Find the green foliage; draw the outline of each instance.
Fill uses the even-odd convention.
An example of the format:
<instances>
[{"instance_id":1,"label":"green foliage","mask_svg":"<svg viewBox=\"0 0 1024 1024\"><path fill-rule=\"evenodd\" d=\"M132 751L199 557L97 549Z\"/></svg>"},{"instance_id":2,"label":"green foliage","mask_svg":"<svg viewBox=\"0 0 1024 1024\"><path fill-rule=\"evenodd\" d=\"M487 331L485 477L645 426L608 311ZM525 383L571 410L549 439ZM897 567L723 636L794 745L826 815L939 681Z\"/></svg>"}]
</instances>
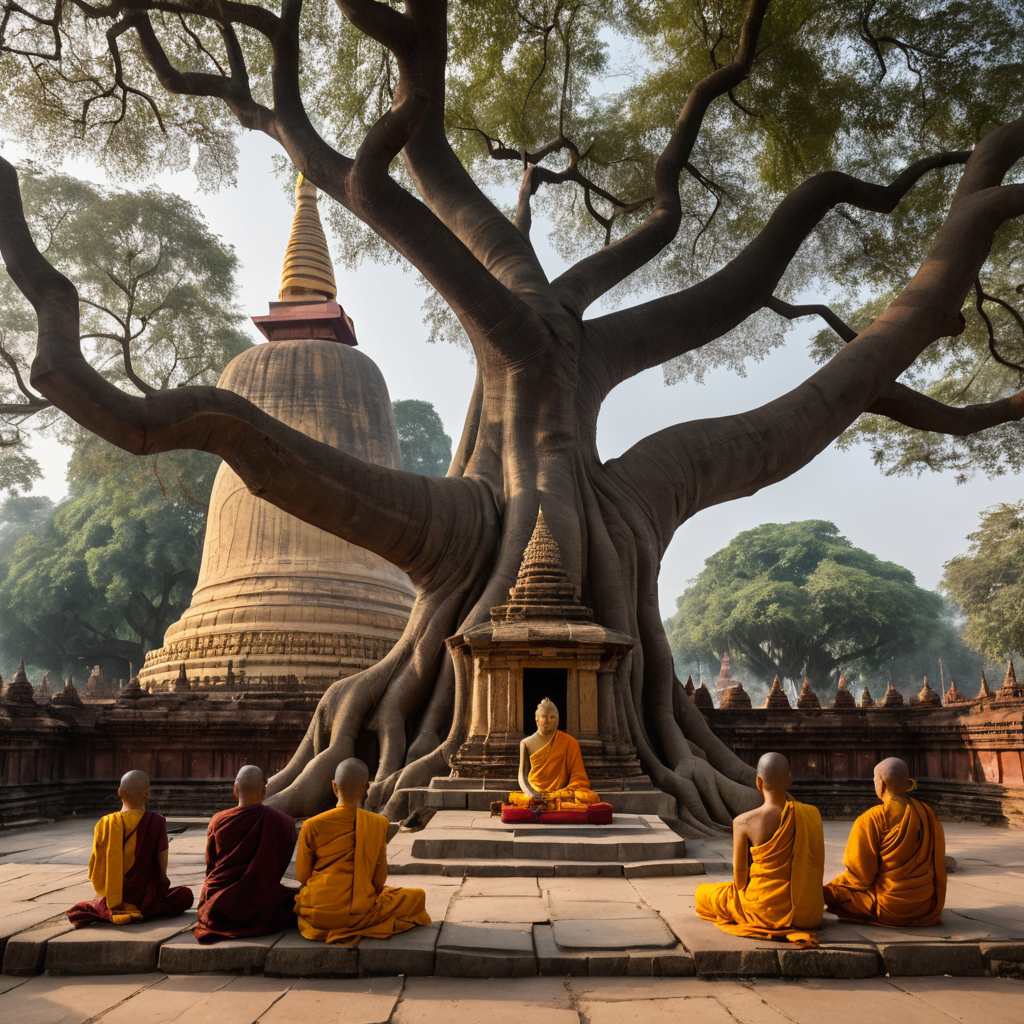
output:
<instances>
[{"instance_id":1,"label":"green foliage","mask_svg":"<svg viewBox=\"0 0 1024 1024\"><path fill-rule=\"evenodd\" d=\"M404 468L408 471L431 476L445 476L452 458L452 440L444 431L444 425L433 404L427 401L413 399L393 401L393 406Z\"/></svg>"},{"instance_id":2,"label":"green foliage","mask_svg":"<svg viewBox=\"0 0 1024 1024\"><path fill-rule=\"evenodd\" d=\"M108 379L131 390L214 384L227 361L251 344L242 329L243 319L234 304L237 258L232 249L210 232L198 210L180 197L151 188L135 193L101 189L71 176L28 165L19 169L25 208L36 243L52 263L74 281L81 297L81 330L85 355ZM35 347L35 317L28 303L5 273L0 281L0 345L19 373L8 363L0 377L0 402L7 405L6 430L0 430L0 487L29 486L39 469L27 452L26 416L34 411L22 390ZM75 442L81 433L63 418L46 409L35 413L33 425L58 431L64 441Z\"/></svg>"},{"instance_id":3,"label":"green foliage","mask_svg":"<svg viewBox=\"0 0 1024 1024\"><path fill-rule=\"evenodd\" d=\"M882 182L924 154L973 146L988 130L1017 116L1024 102L1020 52L1024 33L1024 10L1017 0L779 0L769 6L750 76L709 110L680 189L685 219L678 236L657 259L609 297L610 302L639 287L673 291L717 269L761 227L779 198L812 173L837 169ZM542 162L554 171L565 167L573 150L590 187L590 212L580 183L544 184L533 203L550 228L550 241L564 258L573 260L632 229L650 210L655 166L691 87L734 55L748 4L745 0L466 0L449 5L445 116L451 144L478 181L506 208L520 185L521 153L564 137ZM129 179L191 164L205 187L232 181L238 124L225 103L169 93L160 88L132 30L117 35L120 79L103 33L123 14L121 8L100 9L45 0L4 1L10 13L0 51L0 115L10 132L51 159L79 155ZM808 283L861 304L903 286L930 243L961 172L953 167L930 174L892 217L841 209L827 217L786 276L784 295ZM392 98L399 75L394 57L353 27L330 0L305 0L300 19L302 100L320 136L351 157ZM220 75L228 60L215 19L153 10L148 13L168 58L178 69ZM701 376L722 363L742 372L745 358L761 358L782 340L785 323L762 312L724 339L666 365L667 380ZM334 204L324 203L346 261L396 258L388 246ZM257 31L237 26L254 99L273 105L270 45ZM61 39L60 63L39 58L54 51L54 16ZM450 319L444 318L439 336L460 337ZM391 173L413 188L399 160ZM1006 227L999 239L1020 238L1019 227Z\"/></svg>"},{"instance_id":4,"label":"green foliage","mask_svg":"<svg viewBox=\"0 0 1024 1024\"><path fill-rule=\"evenodd\" d=\"M665 623L674 656L679 663L705 662L716 664L726 649L762 681L776 674L798 682L806 674L822 695L828 691L841 668L849 675L860 673L884 680L890 671L898 682L910 683L921 667L934 674L941 656L947 669L963 678L981 665L965 653L941 596L918 587L910 571L853 546L831 522L813 520L786 524L767 524L742 533L706 560L704 569L677 602L677 614Z\"/></svg>"},{"instance_id":5,"label":"green foliage","mask_svg":"<svg viewBox=\"0 0 1024 1024\"><path fill-rule=\"evenodd\" d=\"M161 644L165 630L187 606L199 569L209 496L219 459L206 453L185 451L138 459L94 437L75 451L69 473L72 496L55 507L45 498L11 496L0 510L0 660L14 665L23 657L28 664L58 673L85 671L95 662L116 659L141 665L145 651Z\"/></svg>"},{"instance_id":6,"label":"green foliage","mask_svg":"<svg viewBox=\"0 0 1024 1024\"><path fill-rule=\"evenodd\" d=\"M968 536L970 546L967 553L954 558L945 564L942 588L963 610L967 617L963 638L970 646L995 660L1024 655L1024 502L998 504L982 514L978 530Z\"/></svg>"}]
</instances>

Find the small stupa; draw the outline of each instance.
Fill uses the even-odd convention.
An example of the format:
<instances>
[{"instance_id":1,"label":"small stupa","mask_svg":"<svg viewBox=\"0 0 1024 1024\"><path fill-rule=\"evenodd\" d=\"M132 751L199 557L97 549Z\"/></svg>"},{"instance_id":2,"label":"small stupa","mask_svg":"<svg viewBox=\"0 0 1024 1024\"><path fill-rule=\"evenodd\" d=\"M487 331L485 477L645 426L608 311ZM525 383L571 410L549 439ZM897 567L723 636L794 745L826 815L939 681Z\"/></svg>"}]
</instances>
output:
<instances>
[{"instance_id":1,"label":"small stupa","mask_svg":"<svg viewBox=\"0 0 1024 1024\"><path fill-rule=\"evenodd\" d=\"M72 676L68 676L63 690L56 693L51 697L50 704L59 707L68 707L79 708L83 707L78 691L74 684Z\"/></svg>"},{"instance_id":2,"label":"small stupa","mask_svg":"<svg viewBox=\"0 0 1024 1024\"><path fill-rule=\"evenodd\" d=\"M992 699L993 694L987 683L984 670L981 671L981 681L978 695L975 699L979 700Z\"/></svg>"},{"instance_id":3,"label":"small stupa","mask_svg":"<svg viewBox=\"0 0 1024 1024\"><path fill-rule=\"evenodd\" d=\"M841 710L856 709L856 700L853 694L848 688L848 682L843 672L841 672L839 677L835 699L831 705L833 709Z\"/></svg>"},{"instance_id":4,"label":"small stupa","mask_svg":"<svg viewBox=\"0 0 1024 1024\"><path fill-rule=\"evenodd\" d=\"M926 675L923 680L923 685L917 696L917 706L928 707L938 707L942 706L942 700L940 696L930 685Z\"/></svg>"},{"instance_id":5,"label":"small stupa","mask_svg":"<svg viewBox=\"0 0 1024 1024\"><path fill-rule=\"evenodd\" d=\"M116 703L121 706L130 705L136 701L146 696L146 692L142 689L138 675L133 673L127 685L121 690Z\"/></svg>"},{"instance_id":6,"label":"small stupa","mask_svg":"<svg viewBox=\"0 0 1024 1024\"><path fill-rule=\"evenodd\" d=\"M862 693L859 705L862 708L870 708L875 706L875 702L867 686L865 686Z\"/></svg>"},{"instance_id":7,"label":"small stupa","mask_svg":"<svg viewBox=\"0 0 1024 1024\"><path fill-rule=\"evenodd\" d=\"M337 679L370 667L387 654L404 630L417 592L406 575L381 557L300 520L254 495L226 463L219 468L211 496L200 575L188 610L166 631L163 648L149 652L139 678L144 689L182 691L176 681L183 663L196 688L321 691ZM252 319L267 341L242 352L224 369L217 386L238 393L285 424L364 461L399 470L402 464L392 405L378 366L358 349L353 324L337 302L334 273L317 206L317 189L299 176L293 225L285 256L278 301L270 304L270 314Z\"/></svg>"},{"instance_id":8,"label":"small stupa","mask_svg":"<svg viewBox=\"0 0 1024 1024\"><path fill-rule=\"evenodd\" d=\"M692 699L695 689L692 678L692 675L688 675L688 678L684 687L686 694Z\"/></svg>"},{"instance_id":9,"label":"small stupa","mask_svg":"<svg viewBox=\"0 0 1024 1024\"><path fill-rule=\"evenodd\" d=\"M45 703L49 701L52 695L52 690L49 675L49 671L46 671L40 683L35 692L35 696L38 702Z\"/></svg>"},{"instance_id":10,"label":"small stupa","mask_svg":"<svg viewBox=\"0 0 1024 1024\"><path fill-rule=\"evenodd\" d=\"M955 681L951 680L950 686L945 695L944 702L946 706L957 704L966 704L966 698L957 687Z\"/></svg>"},{"instance_id":11,"label":"small stupa","mask_svg":"<svg viewBox=\"0 0 1024 1024\"><path fill-rule=\"evenodd\" d=\"M741 683L735 682L722 694L720 706L720 710L740 710L749 709L753 706L751 700Z\"/></svg>"},{"instance_id":12,"label":"small stupa","mask_svg":"<svg viewBox=\"0 0 1024 1024\"><path fill-rule=\"evenodd\" d=\"M1017 682L1013 661L1009 660L1006 675L1000 690L995 694L996 703L1015 703L1024 701L1024 687Z\"/></svg>"},{"instance_id":13,"label":"small stupa","mask_svg":"<svg viewBox=\"0 0 1024 1024\"><path fill-rule=\"evenodd\" d=\"M713 696L703 681L695 690L693 696L694 705L701 710L713 710L715 706Z\"/></svg>"},{"instance_id":14,"label":"small stupa","mask_svg":"<svg viewBox=\"0 0 1024 1024\"><path fill-rule=\"evenodd\" d=\"M898 689L897 691L890 680L887 690L878 706L885 708L898 707L903 707L905 702L903 696Z\"/></svg>"},{"instance_id":15,"label":"small stupa","mask_svg":"<svg viewBox=\"0 0 1024 1024\"><path fill-rule=\"evenodd\" d=\"M809 677L805 676L803 682L802 688L798 696L797 703L798 710L821 710L821 705L820 700L810 683Z\"/></svg>"},{"instance_id":16,"label":"small stupa","mask_svg":"<svg viewBox=\"0 0 1024 1024\"><path fill-rule=\"evenodd\" d=\"M24 660L22 660L19 668L13 677L3 690L3 703L13 705L35 705L35 691L26 674Z\"/></svg>"},{"instance_id":17,"label":"small stupa","mask_svg":"<svg viewBox=\"0 0 1024 1024\"><path fill-rule=\"evenodd\" d=\"M764 704L764 708L771 710L792 710L789 700L782 686L778 675L776 673L771 687Z\"/></svg>"}]
</instances>

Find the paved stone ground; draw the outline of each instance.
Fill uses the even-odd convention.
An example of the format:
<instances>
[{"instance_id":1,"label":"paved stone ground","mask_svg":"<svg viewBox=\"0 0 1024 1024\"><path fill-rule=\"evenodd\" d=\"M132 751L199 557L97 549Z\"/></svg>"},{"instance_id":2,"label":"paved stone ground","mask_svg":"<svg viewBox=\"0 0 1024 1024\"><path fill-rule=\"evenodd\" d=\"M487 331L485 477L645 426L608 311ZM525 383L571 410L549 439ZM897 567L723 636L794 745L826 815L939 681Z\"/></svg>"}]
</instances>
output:
<instances>
[{"instance_id":1,"label":"paved stone ground","mask_svg":"<svg viewBox=\"0 0 1024 1024\"><path fill-rule=\"evenodd\" d=\"M693 893L698 882L728 878L728 841L687 841L687 857L701 860L708 875L645 878L397 876L395 883L424 887L435 924L386 941L365 941L353 950L306 942L294 931L260 940L198 947L190 937L191 915L129 927L70 930L63 912L75 901L92 895L86 876L93 821L71 819L29 830L0 834L0 935L5 973L0 979L0 1019L22 1022L149 1021L347 1021L518 1021L658 1024L693 1014L698 1021L863 1021L865 1014L899 1015L900 1022L1024 1021L1024 960L1024 833L963 824L946 826L948 851L959 863L950 880L944 926L911 933L841 924L826 916L821 949L804 951L727 936L693 916ZM171 836L171 882L201 888L205 821L170 821L186 831ZM849 822L826 822L827 877L838 870Z\"/></svg>"}]
</instances>

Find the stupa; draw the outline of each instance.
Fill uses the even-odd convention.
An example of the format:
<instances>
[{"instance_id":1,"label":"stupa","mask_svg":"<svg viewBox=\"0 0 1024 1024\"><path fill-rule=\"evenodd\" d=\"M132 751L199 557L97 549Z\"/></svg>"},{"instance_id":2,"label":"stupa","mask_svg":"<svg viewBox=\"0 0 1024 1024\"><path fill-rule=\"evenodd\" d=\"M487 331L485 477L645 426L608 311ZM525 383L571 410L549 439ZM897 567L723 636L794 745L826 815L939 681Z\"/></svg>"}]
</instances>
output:
<instances>
[{"instance_id":1,"label":"stupa","mask_svg":"<svg viewBox=\"0 0 1024 1024\"><path fill-rule=\"evenodd\" d=\"M175 681L183 673L195 689L323 691L335 679L358 672L383 658L401 635L416 595L407 575L379 556L303 522L254 495L226 464L220 465L212 491L201 569L190 607L166 632L163 647L148 653L139 680L146 690L176 690ZM299 178L294 222L285 258L278 302L271 303L270 315L252 318L267 341L240 354L223 371L217 387L232 390L290 426L363 460L401 469L401 456L391 402L384 379L374 362L358 350L353 324L336 301L334 273L318 211L316 187Z\"/></svg>"}]
</instances>

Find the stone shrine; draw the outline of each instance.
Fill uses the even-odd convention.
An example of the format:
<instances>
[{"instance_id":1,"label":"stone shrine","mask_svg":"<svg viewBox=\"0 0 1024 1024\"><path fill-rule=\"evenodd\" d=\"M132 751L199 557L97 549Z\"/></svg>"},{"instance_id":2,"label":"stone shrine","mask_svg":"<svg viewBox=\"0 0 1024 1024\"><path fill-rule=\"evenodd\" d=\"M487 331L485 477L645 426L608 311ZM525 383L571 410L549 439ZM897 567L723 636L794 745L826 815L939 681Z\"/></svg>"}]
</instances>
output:
<instances>
[{"instance_id":1,"label":"stone shrine","mask_svg":"<svg viewBox=\"0 0 1024 1024\"><path fill-rule=\"evenodd\" d=\"M201 569L190 607L166 632L163 647L148 653L139 680L146 691L173 690L183 668L190 689L323 691L334 680L361 670L380 660L400 637L415 598L415 589L404 573L380 557L303 522L254 495L226 464L220 465L211 497ZM285 260L278 302L271 304L270 315L252 318L269 342L245 350L226 367L217 385L236 392L290 426L366 461L401 469L401 456L390 398L383 377L371 359L357 351L353 325L337 302L333 270L317 207L317 190L300 177L294 222Z\"/></svg>"},{"instance_id":2,"label":"stone shrine","mask_svg":"<svg viewBox=\"0 0 1024 1024\"><path fill-rule=\"evenodd\" d=\"M536 705L547 696L558 706L560 728L577 739L590 779L620 778L640 775L641 769L630 738L618 736L614 669L636 642L630 637L594 623L591 610L583 606L563 567L560 551L540 512L507 603L491 609L490 620L448 639L453 658L462 660L465 676L471 680L468 738L451 763L460 778L516 776L519 764L519 742L532 730Z\"/></svg>"}]
</instances>

